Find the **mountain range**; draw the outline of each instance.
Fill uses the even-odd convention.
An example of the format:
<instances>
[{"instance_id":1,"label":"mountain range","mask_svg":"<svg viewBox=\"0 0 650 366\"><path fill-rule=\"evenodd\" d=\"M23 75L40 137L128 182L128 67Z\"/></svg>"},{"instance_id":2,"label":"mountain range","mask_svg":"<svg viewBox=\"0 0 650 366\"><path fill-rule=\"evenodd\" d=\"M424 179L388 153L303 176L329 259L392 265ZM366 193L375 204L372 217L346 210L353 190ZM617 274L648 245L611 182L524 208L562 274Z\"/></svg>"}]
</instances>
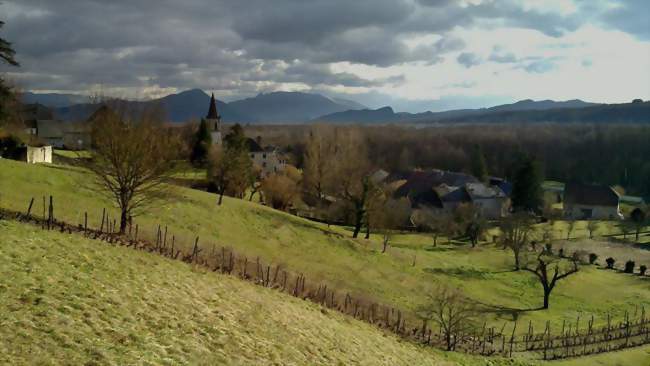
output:
<instances>
[{"instance_id":1,"label":"mountain range","mask_svg":"<svg viewBox=\"0 0 650 366\"><path fill-rule=\"evenodd\" d=\"M354 109L368 108L351 100L330 98L317 94L294 92L274 92L272 93L261 93L254 97L238 100L228 103L217 100L217 108L224 122L265 123L295 123L306 122L323 115ZM158 105L166 112L169 121L179 123L200 119L206 115L209 106L210 96L200 89L193 89L148 101L128 101L130 106L137 109L149 105ZM68 94L46 94L24 93L23 98L23 103L38 103L53 109L56 118L66 121L79 121L87 119L99 106L89 103L87 97Z\"/></svg>"},{"instance_id":2,"label":"mountain range","mask_svg":"<svg viewBox=\"0 0 650 366\"><path fill-rule=\"evenodd\" d=\"M603 104L591 103L579 100L557 101L548 100L536 101L528 99L514 103L485 108L416 113L396 112L390 107L371 109L351 100L331 98L318 94L295 92L272 92L230 102L217 101L217 108L225 123L304 123L308 122L377 124L396 123L422 124L433 123L555 122L588 122L592 123L607 122L650 122L650 103L639 101L623 104ZM148 101L131 101L127 103L137 109L150 105L159 105L166 113L169 121L177 123L200 120L207 113L210 96L200 89L193 89ZM23 102L28 103L40 103L52 109L57 118L66 121L84 121L98 108L97 104L88 103L88 97L70 94L37 94L28 92L23 94Z\"/></svg>"}]
</instances>

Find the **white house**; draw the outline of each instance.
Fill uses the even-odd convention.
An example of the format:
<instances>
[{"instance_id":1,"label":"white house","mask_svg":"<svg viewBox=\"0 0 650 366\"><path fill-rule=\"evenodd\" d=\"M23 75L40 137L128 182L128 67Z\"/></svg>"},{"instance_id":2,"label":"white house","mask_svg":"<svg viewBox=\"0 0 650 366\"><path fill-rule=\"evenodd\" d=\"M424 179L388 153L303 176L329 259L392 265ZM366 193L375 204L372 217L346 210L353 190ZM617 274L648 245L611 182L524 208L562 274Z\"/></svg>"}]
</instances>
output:
<instances>
[{"instance_id":1,"label":"white house","mask_svg":"<svg viewBox=\"0 0 650 366\"><path fill-rule=\"evenodd\" d=\"M25 157L26 162L30 164L43 163L52 163L52 146L46 146L38 147L26 146Z\"/></svg>"}]
</instances>

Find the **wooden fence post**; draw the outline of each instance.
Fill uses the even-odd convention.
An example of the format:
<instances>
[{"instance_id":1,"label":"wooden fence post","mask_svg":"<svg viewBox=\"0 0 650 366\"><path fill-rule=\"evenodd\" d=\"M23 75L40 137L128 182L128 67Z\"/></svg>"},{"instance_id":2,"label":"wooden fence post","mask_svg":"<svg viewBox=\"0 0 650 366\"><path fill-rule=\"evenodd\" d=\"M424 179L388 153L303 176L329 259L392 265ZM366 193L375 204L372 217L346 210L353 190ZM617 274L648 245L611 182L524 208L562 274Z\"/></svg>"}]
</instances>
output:
<instances>
[{"instance_id":1,"label":"wooden fence post","mask_svg":"<svg viewBox=\"0 0 650 366\"><path fill-rule=\"evenodd\" d=\"M26 216L28 219L31 215L31 212L34 201L34 197L32 197L29 204Z\"/></svg>"}]
</instances>

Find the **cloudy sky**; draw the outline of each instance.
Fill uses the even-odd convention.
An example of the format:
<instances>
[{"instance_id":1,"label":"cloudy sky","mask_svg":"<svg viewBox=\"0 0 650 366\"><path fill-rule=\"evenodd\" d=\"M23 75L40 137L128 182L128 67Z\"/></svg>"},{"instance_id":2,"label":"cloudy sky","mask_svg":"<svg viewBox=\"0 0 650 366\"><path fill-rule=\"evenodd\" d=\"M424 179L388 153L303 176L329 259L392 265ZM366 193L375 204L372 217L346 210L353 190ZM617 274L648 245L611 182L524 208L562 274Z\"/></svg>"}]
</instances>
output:
<instances>
[{"instance_id":1,"label":"cloudy sky","mask_svg":"<svg viewBox=\"0 0 650 366\"><path fill-rule=\"evenodd\" d=\"M3 0L0 6L0 19L6 22L0 36L14 43L21 69L0 68L24 89L45 92L96 93L133 98L151 98L191 88L201 88L226 101L276 90L320 92L331 96L351 98L372 107L391 105L398 110L416 111L485 106L525 99L580 99L599 102L626 102L636 98L650 99L650 0L227 0Z\"/></svg>"}]
</instances>

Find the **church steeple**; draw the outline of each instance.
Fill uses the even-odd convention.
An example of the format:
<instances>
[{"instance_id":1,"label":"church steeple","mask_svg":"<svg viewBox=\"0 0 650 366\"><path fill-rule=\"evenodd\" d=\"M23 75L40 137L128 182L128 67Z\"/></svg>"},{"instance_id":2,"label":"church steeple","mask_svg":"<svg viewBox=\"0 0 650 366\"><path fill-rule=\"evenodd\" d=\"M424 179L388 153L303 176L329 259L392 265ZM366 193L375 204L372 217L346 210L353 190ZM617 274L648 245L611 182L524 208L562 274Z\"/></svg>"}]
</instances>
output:
<instances>
[{"instance_id":1,"label":"church steeple","mask_svg":"<svg viewBox=\"0 0 650 366\"><path fill-rule=\"evenodd\" d=\"M208 114L204 120L208 127L211 132L212 142L214 144L221 145L221 125L221 116L217 113L216 102L214 95L212 93Z\"/></svg>"},{"instance_id":2,"label":"church steeple","mask_svg":"<svg viewBox=\"0 0 650 366\"><path fill-rule=\"evenodd\" d=\"M211 120L209 119L216 120L220 120L221 117L218 114L216 106L216 102L213 92L212 94L209 109L206 119Z\"/></svg>"}]
</instances>

